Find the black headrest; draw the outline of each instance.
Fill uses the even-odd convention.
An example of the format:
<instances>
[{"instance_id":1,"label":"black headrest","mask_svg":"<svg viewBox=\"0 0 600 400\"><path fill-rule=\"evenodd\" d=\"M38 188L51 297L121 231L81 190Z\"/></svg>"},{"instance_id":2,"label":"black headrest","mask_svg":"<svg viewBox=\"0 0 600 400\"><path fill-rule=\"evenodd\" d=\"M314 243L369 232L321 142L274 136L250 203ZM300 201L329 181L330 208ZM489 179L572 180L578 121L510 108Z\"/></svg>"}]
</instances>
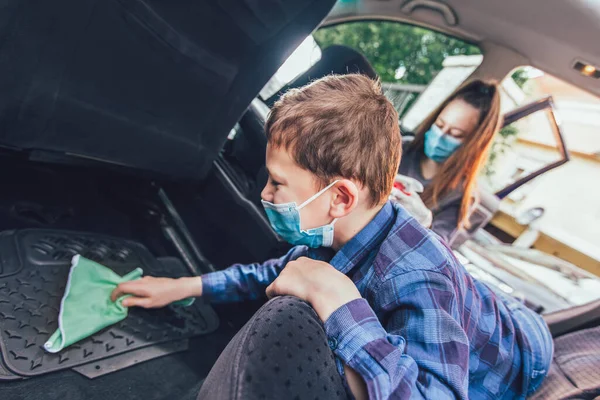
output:
<instances>
[{"instance_id":1,"label":"black headrest","mask_svg":"<svg viewBox=\"0 0 600 400\"><path fill-rule=\"evenodd\" d=\"M268 104L272 106L277 99L284 93L291 88L303 86L316 79L332 74L345 74L358 73L366 75L373 79L377 78L377 74L367 59L355 49L340 45L333 45L326 48L322 51L321 59L305 72L297 77L294 81L285 86L268 100Z\"/></svg>"}]
</instances>

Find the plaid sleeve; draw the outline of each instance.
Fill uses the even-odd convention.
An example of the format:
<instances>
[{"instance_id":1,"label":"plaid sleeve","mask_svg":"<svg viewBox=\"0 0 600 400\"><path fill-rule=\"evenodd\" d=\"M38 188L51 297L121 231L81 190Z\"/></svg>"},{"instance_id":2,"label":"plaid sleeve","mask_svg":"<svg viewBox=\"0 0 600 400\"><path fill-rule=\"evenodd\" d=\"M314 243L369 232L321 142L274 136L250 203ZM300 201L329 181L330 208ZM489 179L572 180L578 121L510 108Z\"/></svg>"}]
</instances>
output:
<instances>
[{"instance_id":1,"label":"plaid sleeve","mask_svg":"<svg viewBox=\"0 0 600 400\"><path fill-rule=\"evenodd\" d=\"M202 275L202 297L213 303L220 303L237 302L245 300L252 300L265 296L265 290L276 278L287 263L307 254L307 248L303 246L298 246L293 248L284 257L269 260L263 263L241 264L235 264L224 270Z\"/></svg>"},{"instance_id":2,"label":"plaid sleeve","mask_svg":"<svg viewBox=\"0 0 600 400\"><path fill-rule=\"evenodd\" d=\"M440 274L416 271L403 274L386 282L377 290L378 300L386 311L386 328L382 325L374 311L365 299L354 300L337 309L326 321L325 328L332 349L341 360L360 374L366 383L370 399L406 398L467 399L469 351L468 340L457 319L455 295L449 280Z\"/></svg>"}]
</instances>

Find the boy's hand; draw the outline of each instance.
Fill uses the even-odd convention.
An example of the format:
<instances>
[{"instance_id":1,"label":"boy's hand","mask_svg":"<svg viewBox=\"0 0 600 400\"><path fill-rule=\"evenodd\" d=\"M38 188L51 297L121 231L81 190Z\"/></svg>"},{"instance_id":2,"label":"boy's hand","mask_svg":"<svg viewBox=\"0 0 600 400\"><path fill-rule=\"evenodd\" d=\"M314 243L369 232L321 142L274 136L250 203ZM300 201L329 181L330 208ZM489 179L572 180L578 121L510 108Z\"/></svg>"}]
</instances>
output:
<instances>
[{"instance_id":1,"label":"boy's hand","mask_svg":"<svg viewBox=\"0 0 600 400\"><path fill-rule=\"evenodd\" d=\"M139 306L145 308L156 308L163 307L173 302L189 297L197 297L202 295L202 283L200 277L184 278L175 279L169 278L159 278L146 276L138 280L121 283L117 287L111 294L111 300L114 301L121 296L127 294L135 296L124 299L122 303L125 307Z\"/></svg>"},{"instance_id":2,"label":"boy's hand","mask_svg":"<svg viewBox=\"0 0 600 400\"><path fill-rule=\"evenodd\" d=\"M361 298L360 293L352 281L346 276L327 263L310 259L305 257L300 258L287 264L278 277L266 290L266 294L270 298L280 295L293 295L311 304L323 322L339 307L355 299Z\"/></svg>"}]
</instances>

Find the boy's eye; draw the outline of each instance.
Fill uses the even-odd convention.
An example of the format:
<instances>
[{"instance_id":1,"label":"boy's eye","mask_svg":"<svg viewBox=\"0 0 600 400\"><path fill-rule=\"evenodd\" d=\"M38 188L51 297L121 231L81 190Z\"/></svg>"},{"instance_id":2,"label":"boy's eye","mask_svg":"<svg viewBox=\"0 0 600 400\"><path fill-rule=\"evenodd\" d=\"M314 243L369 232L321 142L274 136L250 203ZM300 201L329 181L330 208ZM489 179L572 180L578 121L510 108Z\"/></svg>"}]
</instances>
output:
<instances>
[{"instance_id":1,"label":"boy's eye","mask_svg":"<svg viewBox=\"0 0 600 400\"><path fill-rule=\"evenodd\" d=\"M277 186L276 187L280 185L280 183L272 179L271 178L271 183L273 186Z\"/></svg>"}]
</instances>

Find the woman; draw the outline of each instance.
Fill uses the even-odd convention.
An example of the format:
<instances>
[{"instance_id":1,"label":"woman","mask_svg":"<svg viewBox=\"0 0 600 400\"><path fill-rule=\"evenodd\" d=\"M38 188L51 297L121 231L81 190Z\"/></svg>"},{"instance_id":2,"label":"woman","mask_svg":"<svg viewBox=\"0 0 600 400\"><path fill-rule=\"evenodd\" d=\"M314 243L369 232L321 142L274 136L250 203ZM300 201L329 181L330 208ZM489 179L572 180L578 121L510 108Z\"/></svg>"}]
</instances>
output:
<instances>
[{"instance_id":1,"label":"woman","mask_svg":"<svg viewBox=\"0 0 600 400\"><path fill-rule=\"evenodd\" d=\"M481 169L487 158L487 153L493 141L495 134L501 127L499 86L495 81L471 80L463 85L437 108L415 131L413 139L407 133L403 143L403 154L398 174L413 178L423 184L424 190L420 196L414 191L406 191L394 190L393 197L419 220L450 243L451 234L458 228L470 228L469 218L476 198L476 181Z\"/></svg>"}]
</instances>

